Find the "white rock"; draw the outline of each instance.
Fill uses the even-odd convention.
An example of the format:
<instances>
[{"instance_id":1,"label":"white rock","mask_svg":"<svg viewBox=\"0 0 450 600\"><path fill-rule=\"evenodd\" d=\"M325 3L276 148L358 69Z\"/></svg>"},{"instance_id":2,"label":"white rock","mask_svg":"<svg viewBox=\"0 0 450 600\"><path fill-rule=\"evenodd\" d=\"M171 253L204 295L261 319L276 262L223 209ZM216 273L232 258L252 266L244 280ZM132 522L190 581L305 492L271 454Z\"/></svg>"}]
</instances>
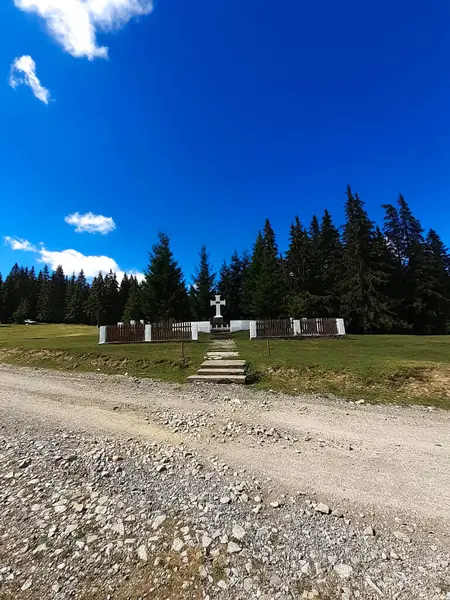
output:
<instances>
[{"instance_id":1,"label":"white rock","mask_svg":"<svg viewBox=\"0 0 450 600\"><path fill-rule=\"evenodd\" d=\"M154 520L153 519L152 528L153 530L157 530L165 521L167 519L167 515L163 514L165 515L162 515L156 516Z\"/></svg>"},{"instance_id":2,"label":"white rock","mask_svg":"<svg viewBox=\"0 0 450 600\"><path fill-rule=\"evenodd\" d=\"M172 550L176 552L180 552L182 549L184 545L184 541L179 538L175 538L172 545Z\"/></svg>"},{"instance_id":3,"label":"white rock","mask_svg":"<svg viewBox=\"0 0 450 600\"><path fill-rule=\"evenodd\" d=\"M411 538L401 531L394 531L393 534L395 538L399 540L404 542L409 543L411 542Z\"/></svg>"},{"instance_id":4,"label":"white rock","mask_svg":"<svg viewBox=\"0 0 450 600\"><path fill-rule=\"evenodd\" d=\"M233 527L232 532L232 537L238 540L241 540L245 537L246 533L245 529L241 526L239 524L235 524Z\"/></svg>"},{"instance_id":5,"label":"white rock","mask_svg":"<svg viewBox=\"0 0 450 600\"><path fill-rule=\"evenodd\" d=\"M223 504L228 504L232 501L231 500L229 497L225 496L220 498L220 503Z\"/></svg>"},{"instance_id":6,"label":"white rock","mask_svg":"<svg viewBox=\"0 0 450 600\"><path fill-rule=\"evenodd\" d=\"M364 529L363 534L365 536L374 536L375 534L375 533L374 529L370 526L369 526Z\"/></svg>"},{"instance_id":7,"label":"white rock","mask_svg":"<svg viewBox=\"0 0 450 600\"><path fill-rule=\"evenodd\" d=\"M208 573L206 569L202 564L199 568L199 575L200 579L204 580L205 579L208 577Z\"/></svg>"},{"instance_id":8,"label":"white rock","mask_svg":"<svg viewBox=\"0 0 450 600\"><path fill-rule=\"evenodd\" d=\"M353 570L351 566L342 563L334 566L334 570L338 575L340 577L344 579L345 579L349 578L352 574Z\"/></svg>"},{"instance_id":9,"label":"white rock","mask_svg":"<svg viewBox=\"0 0 450 600\"><path fill-rule=\"evenodd\" d=\"M21 590L24 591L29 590L32 585L32 578L30 578L22 585Z\"/></svg>"},{"instance_id":10,"label":"white rock","mask_svg":"<svg viewBox=\"0 0 450 600\"><path fill-rule=\"evenodd\" d=\"M144 545L142 545L138 547L137 552L139 559L143 561L144 562L146 562L148 558L147 553L146 546Z\"/></svg>"},{"instance_id":11,"label":"white rock","mask_svg":"<svg viewBox=\"0 0 450 600\"><path fill-rule=\"evenodd\" d=\"M222 589L226 590L228 586L227 587L227 583L223 580L219 580L217 583L217 588L218 586L221 590Z\"/></svg>"},{"instance_id":12,"label":"white rock","mask_svg":"<svg viewBox=\"0 0 450 600\"><path fill-rule=\"evenodd\" d=\"M202 547L206 549L207 548L211 545L212 541L212 540L208 535L204 534L202 537Z\"/></svg>"},{"instance_id":13,"label":"white rock","mask_svg":"<svg viewBox=\"0 0 450 600\"><path fill-rule=\"evenodd\" d=\"M241 547L239 545L232 541L230 541L227 546L227 552L230 554L237 553L241 551Z\"/></svg>"},{"instance_id":14,"label":"white rock","mask_svg":"<svg viewBox=\"0 0 450 600\"><path fill-rule=\"evenodd\" d=\"M323 503L318 503L320 504L317 504L314 510L319 513L328 515L331 511L328 505L327 505Z\"/></svg>"}]
</instances>

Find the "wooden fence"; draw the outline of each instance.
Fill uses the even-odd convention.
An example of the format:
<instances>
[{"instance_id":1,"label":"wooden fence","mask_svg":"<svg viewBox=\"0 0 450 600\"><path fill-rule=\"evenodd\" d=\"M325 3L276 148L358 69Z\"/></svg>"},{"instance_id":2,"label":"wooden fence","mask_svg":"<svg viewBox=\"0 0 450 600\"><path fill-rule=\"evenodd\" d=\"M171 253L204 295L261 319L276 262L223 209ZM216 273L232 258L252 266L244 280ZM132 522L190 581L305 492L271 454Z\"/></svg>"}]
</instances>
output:
<instances>
[{"instance_id":1,"label":"wooden fence","mask_svg":"<svg viewBox=\"0 0 450 600\"><path fill-rule=\"evenodd\" d=\"M192 324L189 322L181 323L161 322L159 323L152 324L151 329L151 342L166 341L192 341Z\"/></svg>"},{"instance_id":2,"label":"wooden fence","mask_svg":"<svg viewBox=\"0 0 450 600\"><path fill-rule=\"evenodd\" d=\"M256 320L256 336L260 338L275 337L292 337L294 334L293 321L290 319L272 319L268 320Z\"/></svg>"},{"instance_id":3,"label":"wooden fence","mask_svg":"<svg viewBox=\"0 0 450 600\"><path fill-rule=\"evenodd\" d=\"M250 321L250 338L286 338L331 337L342 337L345 333L345 327L343 319L329 318L321 318L305 319L262 319L254 321Z\"/></svg>"},{"instance_id":4,"label":"wooden fence","mask_svg":"<svg viewBox=\"0 0 450 600\"><path fill-rule=\"evenodd\" d=\"M106 343L136 343L145 341L145 325L140 323L133 325L128 324L118 325L111 325L106 327Z\"/></svg>"},{"instance_id":5,"label":"wooden fence","mask_svg":"<svg viewBox=\"0 0 450 600\"><path fill-rule=\"evenodd\" d=\"M296 335L301 336L334 336L338 335L337 319L333 318L317 318L313 319L299 319L299 331L296 331Z\"/></svg>"}]
</instances>

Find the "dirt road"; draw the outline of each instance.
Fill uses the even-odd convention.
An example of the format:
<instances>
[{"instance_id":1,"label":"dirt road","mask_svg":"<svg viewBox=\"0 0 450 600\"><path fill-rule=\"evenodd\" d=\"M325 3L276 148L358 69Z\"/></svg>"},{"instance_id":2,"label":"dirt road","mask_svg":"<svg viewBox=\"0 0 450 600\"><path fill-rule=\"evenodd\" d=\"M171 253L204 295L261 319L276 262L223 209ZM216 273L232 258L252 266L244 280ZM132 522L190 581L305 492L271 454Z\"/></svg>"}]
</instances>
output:
<instances>
[{"instance_id":1,"label":"dirt road","mask_svg":"<svg viewBox=\"0 0 450 600\"><path fill-rule=\"evenodd\" d=\"M380 519L406 514L423 526L432 527L445 537L450 534L450 413L421 407L369 406L303 396L296 398L234 387L183 386L99 375L73 375L0 365L0 415L14 413L30 420L86 432L101 431L113 436L138 437L184 445L209 456L215 455L233 468L242 468L262 481L270 480L274 495L283 491L308 493L336 508L359 511L373 511Z\"/></svg>"}]
</instances>

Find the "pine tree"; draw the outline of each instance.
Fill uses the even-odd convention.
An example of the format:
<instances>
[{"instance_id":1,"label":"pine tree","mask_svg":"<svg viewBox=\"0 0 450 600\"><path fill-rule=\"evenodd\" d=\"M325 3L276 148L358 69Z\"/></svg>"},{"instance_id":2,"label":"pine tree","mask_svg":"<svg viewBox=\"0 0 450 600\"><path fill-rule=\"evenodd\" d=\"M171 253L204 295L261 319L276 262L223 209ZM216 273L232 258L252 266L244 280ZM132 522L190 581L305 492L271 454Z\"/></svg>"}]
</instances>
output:
<instances>
[{"instance_id":1,"label":"pine tree","mask_svg":"<svg viewBox=\"0 0 450 600\"><path fill-rule=\"evenodd\" d=\"M368 333L372 332L389 331L393 325L393 318L389 300L384 291L389 280L389 275L380 261L377 252L374 248L374 227L364 208L364 204L356 193L354 196L349 185L347 191L346 213L347 221L344 228L344 244L342 294L342 307L346 318L349 331Z\"/></svg>"},{"instance_id":2,"label":"pine tree","mask_svg":"<svg viewBox=\"0 0 450 600\"><path fill-rule=\"evenodd\" d=\"M333 224L331 216L329 212L325 209L321 224L318 242L318 263L317 261L318 274L317 278L320 284L320 295L322 299L320 309L320 316L340 317L340 284L342 272L343 249L338 229Z\"/></svg>"},{"instance_id":3,"label":"pine tree","mask_svg":"<svg viewBox=\"0 0 450 600\"><path fill-rule=\"evenodd\" d=\"M414 332L424 334L442 334L447 332L447 325L450 315L449 260L448 252L439 236L434 230L430 230L421 249L421 254L417 264L417 282L414 305L415 317Z\"/></svg>"},{"instance_id":4,"label":"pine tree","mask_svg":"<svg viewBox=\"0 0 450 600\"><path fill-rule=\"evenodd\" d=\"M212 270L209 260L209 255L204 244L199 253L200 260L194 276L192 285L189 293L191 310L194 320L199 321L209 320L211 316L211 308L210 301L215 291L215 275Z\"/></svg>"},{"instance_id":5,"label":"pine tree","mask_svg":"<svg viewBox=\"0 0 450 600\"><path fill-rule=\"evenodd\" d=\"M218 291L226 302L226 304L223 309L223 314L226 320L242 319L246 317L246 311L244 305L244 295L245 281L250 260L247 253L244 252L241 257L234 249L229 266L225 261L222 265L218 284Z\"/></svg>"},{"instance_id":6,"label":"pine tree","mask_svg":"<svg viewBox=\"0 0 450 600\"><path fill-rule=\"evenodd\" d=\"M94 278L91 286L87 306L87 310L91 323L95 324L98 326L106 324L105 299L105 284L103 276L100 271L98 275Z\"/></svg>"},{"instance_id":7,"label":"pine tree","mask_svg":"<svg viewBox=\"0 0 450 600\"><path fill-rule=\"evenodd\" d=\"M51 321L54 323L61 323L64 321L67 281L62 267L60 264L51 276L51 296L52 316Z\"/></svg>"},{"instance_id":8,"label":"pine tree","mask_svg":"<svg viewBox=\"0 0 450 600\"><path fill-rule=\"evenodd\" d=\"M5 321L5 289L2 275L0 272L0 324L4 323Z\"/></svg>"},{"instance_id":9,"label":"pine tree","mask_svg":"<svg viewBox=\"0 0 450 600\"><path fill-rule=\"evenodd\" d=\"M142 301L145 318L151 322L171 320L182 321L189 319L190 314L188 294L181 270L174 258L171 250L168 236L160 232L158 244L154 245L149 257L149 262L142 288Z\"/></svg>"},{"instance_id":10,"label":"pine tree","mask_svg":"<svg viewBox=\"0 0 450 600\"><path fill-rule=\"evenodd\" d=\"M130 279L126 273L125 273L120 284L119 290L118 307L118 313L121 319L123 317L130 292Z\"/></svg>"},{"instance_id":11,"label":"pine tree","mask_svg":"<svg viewBox=\"0 0 450 600\"><path fill-rule=\"evenodd\" d=\"M309 266L310 244L307 232L302 225L298 217L296 217L290 228L289 241L289 245L285 260L285 275L287 294L287 311L290 316L296 318L302 318L308 316L309 308L307 285L309 280Z\"/></svg>"},{"instance_id":12,"label":"pine tree","mask_svg":"<svg viewBox=\"0 0 450 600\"><path fill-rule=\"evenodd\" d=\"M71 278L68 280L67 284L65 301L64 318L64 323L77 323L76 306L76 280L75 273L73 273Z\"/></svg>"},{"instance_id":13,"label":"pine tree","mask_svg":"<svg viewBox=\"0 0 450 600\"><path fill-rule=\"evenodd\" d=\"M138 321L142 319L141 294L141 290L138 282L136 278L130 275L129 282L129 292L124 311L122 318L123 322L129 322L132 320Z\"/></svg>"},{"instance_id":14,"label":"pine tree","mask_svg":"<svg viewBox=\"0 0 450 600\"><path fill-rule=\"evenodd\" d=\"M45 323L50 323L52 320L52 287L48 268L46 264L38 276L38 283L39 289L37 305L37 321Z\"/></svg>"},{"instance_id":15,"label":"pine tree","mask_svg":"<svg viewBox=\"0 0 450 600\"><path fill-rule=\"evenodd\" d=\"M116 324L122 316L118 311L120 307L119 304L119 287L116 274L114 274L111 269L104 279L105 291L104 306L106 324Z\"/></svg>"},{"instance_id":16,"label":"pine tree","mask_svg":"<svg viewBox=\"0 0 450 600\"><path fill-rule=\"evenodd\" d=\"M29 299L23 298L14 312L12 316L12 321L19 324L23 323L26 319L30 319L30 312L31 312Z\"/></svg>"},{"instance_id":17,"label":"pine tree","mask_svg":"<svg viewBox=\"0 0 450 600\"><path fill-rule=\"evenodd\" d=\"M251 261L249 268L245 292L245 302L246 312L253 316L268 318L274 318L283 314L285 307L284 279L282 269L282 262L279 255L274 232L268 219L266 219L263 234L259 233L256 240Z\"/></svg>"}]
</instances>

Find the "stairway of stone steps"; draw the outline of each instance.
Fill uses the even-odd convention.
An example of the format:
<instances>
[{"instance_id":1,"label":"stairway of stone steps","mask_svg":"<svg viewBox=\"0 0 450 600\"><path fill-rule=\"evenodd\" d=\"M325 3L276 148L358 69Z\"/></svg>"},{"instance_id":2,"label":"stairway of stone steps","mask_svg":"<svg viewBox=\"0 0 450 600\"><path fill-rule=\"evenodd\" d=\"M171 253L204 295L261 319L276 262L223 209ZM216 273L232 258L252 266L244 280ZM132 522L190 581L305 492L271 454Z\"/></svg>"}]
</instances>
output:
<instances>
[{"instance_id":1,"label":"stairway of stone steps","mask_svg":"<svg viewBox=\"0 0 450 600\"><path fill-rule=\"evenodd\" d=\"M201 365L196 375L188 377L188 381L193 382L228 383L246 384L246 360L239 360L239 353L235 343L230 334L226 336L222 334L219 338L213 338L209 346L209 350L206 354L205 360Z\"/></svg>"}]
</instances>

